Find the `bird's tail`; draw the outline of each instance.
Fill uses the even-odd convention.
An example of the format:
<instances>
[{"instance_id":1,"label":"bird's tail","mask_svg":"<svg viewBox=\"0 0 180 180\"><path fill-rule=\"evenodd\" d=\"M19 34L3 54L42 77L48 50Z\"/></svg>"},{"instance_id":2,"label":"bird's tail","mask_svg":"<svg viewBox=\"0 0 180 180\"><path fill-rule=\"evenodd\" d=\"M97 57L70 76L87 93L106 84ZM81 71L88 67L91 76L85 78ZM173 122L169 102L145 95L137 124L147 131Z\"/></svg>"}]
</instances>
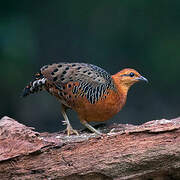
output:
<instances>
[{"instance_id":1,"label":"bird's tail","mask_svg":"<svg viewBox=\"0 0 180 180\"><path fill-rule=\"evenodd\" d=\"M46 77L45 79L41 73L37 73L35 76L36 79L28 84L23 90L22 97L25 97L36 92L38 92L42 90L43 90L43 88L46 82Z\"/></svg>"}]
</instances>

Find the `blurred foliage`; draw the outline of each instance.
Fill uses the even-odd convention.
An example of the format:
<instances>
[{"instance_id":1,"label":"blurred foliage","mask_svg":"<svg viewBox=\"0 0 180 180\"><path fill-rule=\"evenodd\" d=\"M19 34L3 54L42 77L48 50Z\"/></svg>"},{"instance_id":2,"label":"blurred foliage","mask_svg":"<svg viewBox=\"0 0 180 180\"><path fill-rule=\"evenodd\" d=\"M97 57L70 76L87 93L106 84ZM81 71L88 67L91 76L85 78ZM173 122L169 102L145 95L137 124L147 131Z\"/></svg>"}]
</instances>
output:
<instances>
[{"instance_id":1,"label":"blurred foliage","mask_svg":"<svg viewBox=\"0 0 180 180\"><path fill-rule=\"evenodd\" d=\"M97 1L91 0L84 1L80 0L58 1L60 0L38 2L36 1L11 1L7 0L2 3L0 9L0 65L1 69L0 74L1 79L0 92L1 104L0 102L1 116L8 115L30 126L34 126L38 129L44 131L53 131L57 130L61 127L59 109L59 104L55 100L46 93L30 96L25 99L19 98L23 88L31 79L33 74L37 72L42 65L54 62L66 61L73 62L85 62L95 64L105 69L111 73L114 73L125 67L131 67L136 69L150 80L148 85L140 83L130 90L127 105L113 120L117 122L138 124L152 119L163 118L172 118L180 115L179 104L180 98L179 93L180 89L179 76L180 58L180 53L179 49L180 45L180 1L176 0L172 1L168 0L150 1L115 0L111 1L105 0L101 0ZM80 126L74 113L71 117L74 126Z\"/></svg>"}]
</instances>

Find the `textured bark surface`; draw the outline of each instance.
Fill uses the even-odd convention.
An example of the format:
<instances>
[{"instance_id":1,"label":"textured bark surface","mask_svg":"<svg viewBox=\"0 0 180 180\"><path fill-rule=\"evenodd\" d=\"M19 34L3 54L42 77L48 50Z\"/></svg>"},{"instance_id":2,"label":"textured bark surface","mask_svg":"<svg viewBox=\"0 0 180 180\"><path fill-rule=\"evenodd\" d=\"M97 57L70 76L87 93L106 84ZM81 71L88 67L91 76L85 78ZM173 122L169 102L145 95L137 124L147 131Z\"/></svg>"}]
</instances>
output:
<instances>
[{"instance_id":1,"label":"textured bark surface","mask_svg":"<svg viewBox=\"0 0 180 180\"><path fill-rule=\"evenodd\" d=\"M180 179L180 118L169 120L162 119L149 122L139 126L127 125L120 124L102 128L102 132L110 132L100 137L87 132L80 132L79 136L74 135L67 137L63 132L57 133L40 133L36 132L31 128L27 127L8 117L3 117L0 121L0 179L73 179L98 180L102 179L143 180L171 180Z\"/></svg>"}]
</instances>

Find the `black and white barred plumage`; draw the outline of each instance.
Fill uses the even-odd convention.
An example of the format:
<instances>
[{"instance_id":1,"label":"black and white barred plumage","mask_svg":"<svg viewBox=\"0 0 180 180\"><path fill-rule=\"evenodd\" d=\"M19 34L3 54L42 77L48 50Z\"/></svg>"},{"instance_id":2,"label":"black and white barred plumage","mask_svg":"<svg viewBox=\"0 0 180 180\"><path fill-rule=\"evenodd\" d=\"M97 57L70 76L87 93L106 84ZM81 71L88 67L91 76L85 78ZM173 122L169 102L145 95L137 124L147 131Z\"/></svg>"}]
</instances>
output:
<instances>
[{"instance_id":1,"label":"black and white barred plumage","mask_svg":"<svg viewBox=\"0 0 180 180\"><path fill-rule=\"evenodd\" d=\"M26 96L32 93L42 90L45 85L47 80L53 83L59 91L59 95L62 96L66 89L64 88L66 84L73 82L78 82L78 85L74 85L72 88L72 93L78 97L80 96L83 97L85 96L90 103L93 104L97 102L102 96L102 95L106 94L108 89L111 89L116 91L113 80L110 74L105 71L105 70L97 66L91 64L81 63L56 63L58 64L54 64L43 66L40 71L39 75L36 80L28 85L24 90L24 96Z\"/></svg>"}]
</instances>

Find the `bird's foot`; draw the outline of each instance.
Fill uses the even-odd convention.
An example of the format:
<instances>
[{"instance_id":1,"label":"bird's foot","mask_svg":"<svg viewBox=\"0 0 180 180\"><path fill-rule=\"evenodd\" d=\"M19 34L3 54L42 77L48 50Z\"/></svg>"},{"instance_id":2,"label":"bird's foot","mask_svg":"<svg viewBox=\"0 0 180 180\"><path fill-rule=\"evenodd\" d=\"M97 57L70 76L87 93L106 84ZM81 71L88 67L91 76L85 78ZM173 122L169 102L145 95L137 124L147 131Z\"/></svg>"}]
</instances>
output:
<instances>
[{"instance_id":1,"label":"bird's foot","mask_svg":"<svg viewBox=\"0 0 180 180\"><path fill-rule=\"evenodd\" d=\"M81 121L82 124L89 129L89 130L97 135L100 135L101 137L102 133L97 130L85 121Z\"/></svg>"},{"instance_id":2,"label":"bird's foot","mask_svg":"<svg viewBox=\"0 0 180 180\"><path fill-rule=\"evenodd\" d=\"M102 135L104 134L100 132L101 131L96 130L93 132L97 135L103 136Z\"/></svg>"},{"instance_id":3,"label":"bird's foot","mask_svg":"<svg viewBox=\"0 0 180 180\"><path fill-rule=\"evenodd\" d=\"M78 131L73 129L71 125L67 125L67 130L66 128L67 132L67 134L69 137L72 133L73 134L79 135Z\"/></svg>"}]
</instances>

